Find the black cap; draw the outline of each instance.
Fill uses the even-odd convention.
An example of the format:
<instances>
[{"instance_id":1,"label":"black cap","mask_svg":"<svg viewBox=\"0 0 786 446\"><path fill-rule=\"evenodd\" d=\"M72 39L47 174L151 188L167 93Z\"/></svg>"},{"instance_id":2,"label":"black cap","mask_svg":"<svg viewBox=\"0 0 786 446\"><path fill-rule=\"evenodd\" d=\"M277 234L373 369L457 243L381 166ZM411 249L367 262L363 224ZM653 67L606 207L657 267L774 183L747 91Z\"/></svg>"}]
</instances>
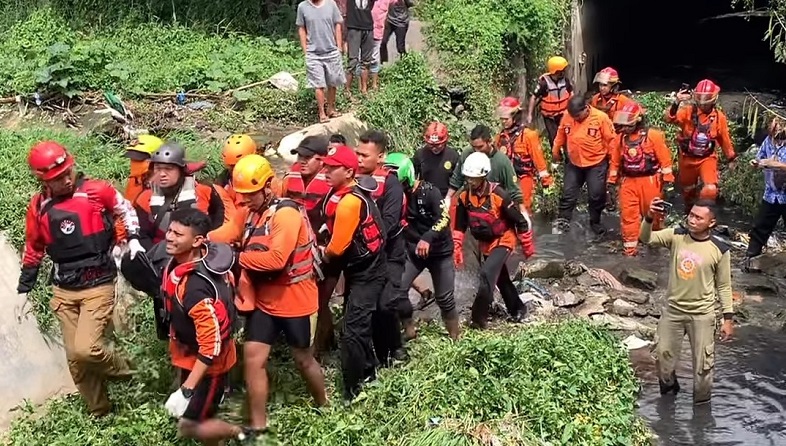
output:
<instances>
[{"instance_id":1,"label":"black cap","mask_svg":"<svg viewBox=\"0 0 786 446\"><path fill-rule=\"evenodd\" d=\"M308 156L319 155L326 156L328 151L329 143L328 139L322 136L306 136L300 143L297 148L291 150L291 154L295 155L296 154L304 156Z\"/></svg>"}]
</instances>

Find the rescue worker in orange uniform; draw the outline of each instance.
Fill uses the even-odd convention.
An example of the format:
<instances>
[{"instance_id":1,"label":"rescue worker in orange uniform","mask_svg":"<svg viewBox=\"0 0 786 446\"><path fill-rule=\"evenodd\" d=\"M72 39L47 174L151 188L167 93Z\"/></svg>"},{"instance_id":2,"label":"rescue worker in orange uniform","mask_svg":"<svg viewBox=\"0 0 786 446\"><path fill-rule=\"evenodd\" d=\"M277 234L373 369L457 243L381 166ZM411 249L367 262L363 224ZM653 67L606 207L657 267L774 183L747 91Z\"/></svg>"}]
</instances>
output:
<instances>
[{"instance_id":1,"label":"rescue worker in orange uniform","mask_svg":"<svg viewBox=\"0 0 786 446\"><path fill-rule=\"evenodd\" d=\"M386 268L388 279L378 305L378 309L374 316L374 345L377 356L381 364L387 365L393 360L406 360L407 356L400 333L402 325L408 339L415 338L416 332L413 317L413 307L408 297L400 295L401 282L406 262L406 245L403 232L407 224L404 190L395 172L383 163L387 153L388 140L386 135L378 130L371 130L360 136L360 143L356 149L359 165L358 174L371 176L378 184L371 194L381 214L385 233L385 249L387 264Z\"/></svg>"},{"instance_id":2,"label":"rescue worker in orange uniform","mask_svg":"<svg viewBox=\"0 0 786 446\"><path fill-rule=\"evenodd\" d=\"M535 130L527 128L523 120L523 112L520 102L515 97L506 97L501 100L497 108L497 117L502 120L503 130L495 137L495 145L510 158L518 179L525 207L530 214L532 213L532 204L534 198L536 175L543 188L547 188L552 184L553 180L548 170L542 149L539 133Z\"/></svg>"},{"instance_id":3,"label":"rescue worker in orange uniform","mask_svg":"<svg viewBox=\"0 0 786 446\"><path fill-rule=\"evenodd\" d=\"M690 210L697 198L715 200L718 195L718 159L715 146L720 146L730 167L733 168L736 157L725 114L715 106L720 92L720 87L710 80L706 79L699 82L693 92L682 90L676 95L676 99L665 113L666 122L672 123L681 128L676 140L679 150L677 183L679 184L684 199L686 212Z\"/></svg>"},{"instance_id":4,"label":"rescue worker in orange uniform","mask_svg":"<svg viewBox=\"0 0 786 446\"><path fill-rule=\"evenodd\" d=\"M306 136L297 147L292 150L292 154L297 156L297 161L283 179L282 196L296 201L304 207L307 213L311 227L317 236L317 244L324 247L327 242L323 228L325 220L322 210L325 198L331 189L325 176L322 158L327 155L329 143L328 139L320 136ZM319 290L319 309L314 346L315 353L319 354L332 348L335 343L334 328L329 304L340 275L340 271L326 266L323 271L324 277L318 284Z\"/></svg>"},{"instance_id":5,"label":"rescue worker in orange uniform","mask_svg":"<svg viewBox=\"0 0 786 446\"><path fill-rule=\"evenodd\" d=\"M543 118L550 144L553 144L561 118L567 109L568 101L572 95L574 88L571 81L566 77L565 71L569 65L565 57L555 56L549 59L547 63L548 72L538 77L537 86L530 99L526 124L532 123L536 104L540 100L540 112Z\"/></svg>"},{"instance_id":6,"label":"rescue worker in orange uniform","mask_svg":"<svg viewBox=\"0 0 786 446\"><path fill-rule=\"evenodd\" d=\"M455 228L453 232L455 265L459 267L463 265L463 243L466 230L477 240L480 253L483 258L480 269L480 282L471 312L471 325L475 328L485 329L488 323L489 311L492 302L495 285L499 290L512 320L519 320L525 316L526 310L511 279L506 263L515 248L517 242L521 244L526 259L534 255L534 246L531 223L527 215L521 213L506 191L494 183L487 182L486 178L491 170L490 160L485 154L477 152L470 155L462 165L462 173L467 179L468 187L459 194Z\"/></svg>"},{"instance_id":7,"label":"rescue worker in orange uniform","mask_svg":"<svg viewBox=\"0 0 786 446\"><path fill-rule=\"evenodd\" d=\"M243 356L252 430L259 431L267 429L267 405L269 385L266 369L271 349L282 332L290 348L296 365L317 405L321 406L327 403L323 372L313 355L312 348L315 333L318 307L315 237L304 208L294 200L277 198L272 188L275 173L269 162L261 155L251 154L240 158L233 171L233 187L243 203L230 224L210 233L210 240L232 243L240 246L237 262L241 268L238 291L241 300L237 308L247 314Z\"/></svg>"},{"instance_id":8,"label":"rescue worker in orange uniform","mask_svg":"<svg viewBox=\"0 0 786 446\"><path fill-rule=\"evenodd\" d=\"M89 412L96 417L106 415L111 409L106 382L107 378L131 378L128 362L108 345L106 338L114 309L117 268L110 255L114 243L124 241L117 239L113 219L122 220L131 258L145 252L139 241L139 226L137 214L126 199L109 182L88 178L76 170L74 157L61 145L53 141L44 141L32 146L28 156L29 167L43 185L42 191L33 195L28 208L25 225L25 245L17 291L21 294L29 293L35 285L43 258L47 254L54 264L51 280L54 292L49 304L59 321L69 369L75 385L85 401Z\"/></svg>"},{"instance_id":9,"label":"rescue worker in orange uniform","mask_svg":"<svg viewBox=\"0 0 786 446\"><path fill-rule=\"evenodd\" d=\"M590 105L599 110L607 114L609 118L613 118L615 112L632 100L619 92L620 80L617 70L611 67L606 67L596 74L593 82L598 85L598 93L594 94L590 101Z\"/></svg>"},{"instance_id":10,"label":"rescue worker in orange uniform","mask_svg":"<svg viewBox=\"0 0 786 446\"><path fill-rule=\"evenodd\" d=\"M611 145L611 156L608 180L609 185L621 184L618 195L621 220L621 231L624 249L623 254L627 256L635 256L637 252L641 220L648 212L653 198L662 198L662 190L670 189L674 181L671 154L665 142L665 136L662 131L650 128L646 124L641 107L636 102L630 101L614 113L613 125L619 136L614 139ZM660 218L654 225L659 227L662 222Z\"/></svg>"},{"instance_id":11,"label":"rescue worker in orange uniform","mask_svg":"<svg viewBox=\"0 0 786 446\"><path fill-rule=\"evenodd\" d=\"M185 148L177 142L167 142L154 153L150 160L154 171L155 179L151 189L144 190L137 198L134 204L141 221L141 239L144 246L150 247L163 239L169 224L169 216L173 210L185 207L194 207L208 214L212 222L212 229L218 228L234 214L234 204L228 196L219 191L219 186L200 184L186 169Z\"/></svg>"},{"instance_id":12,"label":"rescue worker in orange uniform","mask_svg":"<svg viewBox=\"0 0 786 446\"><path fill-rule=\"evenodd\" d=\"M216 183L225 189L230 199L237 205L239 198L235 193L232 184L232 175L233 169L241 157L251 154L257 153L258 148L256 143L249 135L243 134L233 134L225 142L222 148L222 160L225 168L218 176Z\"/></svg>"},{"instance_id":13,"label":"rescue worker in orange uniform","mask_svg":"<svg viewBox=\"0 0 786 446\"><path fill-rule=\"evenodd\" d=\"M371 177L362 177L363 189L355 182L355 176L358 171L358 157L352 149L346 146L339 146L330 149L323 161L326 167L326 174L332 190L325 203L324 210L330 240L324 251L323 260L328 264L336 263L342 269L346 282L348 293L345 298L342 336L340 342L343 394L344 400L352 400L358 395L362 381L375 378L377 362L372 339L372 317L386 284L385 232L381 214L367 190L374 190L376 184Z\"/></svg>"},{"instance_id":14,"label":"rescue worker in orange uniform","mask_svg":"<svg viewBox=\"0 0 786 446\"><path fill-rule=\"evenodd\" d=\"M219 444L219 440L232 439L244 440L250 436L251 430L214 418L223 399L229 372L236 362L236 347L232 335L236 314L233 302L233 278L230 271L234 256L231 247L225 244L209 243L206 239L211 223L207 214L192 208L184 208L173 212L166 236L166 252L171 257L162 274L162 291L170 318L169 329L169 347L172 365L179 371L181 386L166 400L165 407L172 416L178 419L178 429L181 436L197 440L207 445Z\"/></svg>"},{"instance_id":15,"label":"rescue worker in orange uniform","mask_svg":"<svg viewBox=\"0 0 786 446\"><path fill-rule=\"evenodd\" d=\"M568 105L568 113L563 117L552 148L552 161L557 164L563 159L562 148L566 149L564 182L563 191L558 210L558 217L554 225L558 231L565 232L569 230L572 217L583 185L587 183L589 219L592 231L599 236L606 232L601 223L601 215L606 205L606 186L609 161L609 147L615 135L611 120L605 113L590 106L584 97L578 95L571 98Z\"/></svg>"}]
</instances>

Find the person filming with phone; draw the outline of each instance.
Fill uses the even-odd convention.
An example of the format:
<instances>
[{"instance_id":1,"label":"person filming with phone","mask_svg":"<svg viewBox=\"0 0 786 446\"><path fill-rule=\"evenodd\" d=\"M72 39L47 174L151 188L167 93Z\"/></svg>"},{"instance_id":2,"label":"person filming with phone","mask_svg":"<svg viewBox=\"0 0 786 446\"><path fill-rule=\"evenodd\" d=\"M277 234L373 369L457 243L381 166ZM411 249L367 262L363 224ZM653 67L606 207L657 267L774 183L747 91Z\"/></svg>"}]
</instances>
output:
<instances>
[{"instance_id":1,"label":"person filming with phone","mask_svg":"<svg viewBox=\"0 0 786 446\"><path fill-rule=\"evenodd\" d=\"M776 117L770 124L769 133L761 145L755 159L750 160L751 166L763 170L765 187L764 194L749 235L749 242L743 266L743 271L749 271L750 259L761 254L764 247L778 222L782 217L786 222L786 123Z\"/></svg>"},{"instance_id":2,"label":"person filming with phone","mask_svg":"<svg viewBox=\"0 0 786 446\"><path fill-rule=\"evenodd\" d=\"M652 232L652 226L655 216L664 214L666 209L662 199L656 198L651 201L648 213L640 227L640 240L650 245L669 248L671 255L667 295L667 306L658 322L657 332L659 340L656 350L658 374L661 394L677 393L680 389L674 368L678 362L684 335L688 334L693 361L693 402L697 405L710 402L715 358L716 321L715 310L715 296L719 296L724 320L720 328L720 340L727 341L734 335L730 256L729 246L710 234L717 223L717 211L715 203L709 200L698 200L690 209L687 219L687 227L670 228Z\"/></svg>"}]
</instances>

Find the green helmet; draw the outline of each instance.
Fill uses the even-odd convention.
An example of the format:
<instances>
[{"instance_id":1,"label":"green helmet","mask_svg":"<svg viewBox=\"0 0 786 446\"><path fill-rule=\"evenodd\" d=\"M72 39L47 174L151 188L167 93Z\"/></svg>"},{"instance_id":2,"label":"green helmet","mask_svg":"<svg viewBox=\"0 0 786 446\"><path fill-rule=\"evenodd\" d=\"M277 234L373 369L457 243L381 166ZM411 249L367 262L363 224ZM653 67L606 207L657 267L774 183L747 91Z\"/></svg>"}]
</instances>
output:
<instances>
[{"instance_id":1,"label":"green helmet","mask_svg":"<svg viewBox=\"0 0 786 446\"><path fill-rule=\"evenodd\" d=\"M384 163L385 166L397 172L397 175L402 184L403 184L410 188L414 186L415 178L415 173L414 166L410 158L405 153L398 152L387 153Z\"/></svg>"}]
</instances>

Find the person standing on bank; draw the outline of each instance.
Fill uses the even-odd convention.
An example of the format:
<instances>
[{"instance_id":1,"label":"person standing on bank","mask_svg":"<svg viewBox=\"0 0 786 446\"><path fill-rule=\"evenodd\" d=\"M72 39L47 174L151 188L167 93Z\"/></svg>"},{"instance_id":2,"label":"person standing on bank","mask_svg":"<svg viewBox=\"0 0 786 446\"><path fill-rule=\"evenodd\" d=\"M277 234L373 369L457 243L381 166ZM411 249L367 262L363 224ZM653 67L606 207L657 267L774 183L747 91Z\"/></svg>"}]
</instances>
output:
<instances>
[{"instance_id":1,"label":"person standing on bank","mask_svg":"<svg viewBox=\"0 0 786 446\"><path fill-rule=\"evenodd\" d=\"M721 304L723 323L720 330L721 341L729 340L733 334L733 308L732 299L730 253L729 246L711 235L711 231L717 225L715 203L708 200L699 200L691 208L687 218L687 228L671 228L652 232L652 224L656 215L664 213L663 200L656 198L652 201L647 215L641 226L640 240L649 245L669 248L671 253L667 298L668 304L659 321L657 330L659 341L656 349L660 390L662 396L671 392L676 394L680 389L675 370L679 357L684 336L687 332L692 352L694 378L693 400L696 405L710 402L715 358L715 299L717 294Z\"/></svg>"},{"instance_id":2,"label":"person standing on bank","mask_svg":"<svg viewBox=\"0 0 786 446\"><path fill-rule=\"evenodd\" d=\"M410 22L410 15L409 8L413 7L414 3L410 0L391 0L389 8L380 50L381 63L385 63L389 60L389 56L387 46L391 35L395 35L396 43L396 50L400 56L406 53L406 36Z\"/></svg>"},{"instance_id":3,"label":"person standing on bank","mask_svg":"<svg viewBox=\"0 0 786 446\"><path fill-rule=\"evenodd\" d=\"M336 96L337 88L346 82L345 75L343 71L342 50L342 27L343 19L340 11L334 0L304 0L298 5L296 21L301 47L305 55L307 78L308 87L315 89L319 121L324 122L331 118L339 116L336 107Z\"/></svg>"},{"instance_id":4,"label":"person standing on bank","mask_svg":"<svg viewBox=\"0 0 786 446\"><path fill-rule=\"evenodd\" d=\"M564 184L555 227L559 232L567 232L570 228L570 224L582 187L587 183L590 225L593 232L599 236L606 232L601 223L601 214L606 205L606 185L609 162L609 148L615 137L612 121L605 113L590 106L584 96L576 95L570 99L567 110L568 114L562 117L552 149L552 161L557 164L563 160L562 148L566 149Z\"/></svg>"},{"instance_id":5,"label":"person standing on bank","mask_svg":"<svg viewBox=\"0 0 786 446\"><path fill-rule=\"evenodd\" d=\"M770 124L769 134L762 143L755 159L750 161L753 167L764 170L765 191L751 230L749 234L749 242L743 266L743 270L747 272L750 264L750 259L761 254L778 221L782 219L786 222L786 127L780 119L776 118Z\"/></svg>"},{"instance_id":6,"label":"person standing on bank","mask_svg":"<svg viewBox=\"0 0 786 446\"><path fill-rule=\"evenodd\" d=\"M348 63L346 89L347 96L350 97L354 74L360 65L361 70L360 79L360 91L363 96L367 93L368 87L369 70L374 60L373 18L372 11L376 0L347 0L347 38Z\"/></svg>"}]
</instances>

